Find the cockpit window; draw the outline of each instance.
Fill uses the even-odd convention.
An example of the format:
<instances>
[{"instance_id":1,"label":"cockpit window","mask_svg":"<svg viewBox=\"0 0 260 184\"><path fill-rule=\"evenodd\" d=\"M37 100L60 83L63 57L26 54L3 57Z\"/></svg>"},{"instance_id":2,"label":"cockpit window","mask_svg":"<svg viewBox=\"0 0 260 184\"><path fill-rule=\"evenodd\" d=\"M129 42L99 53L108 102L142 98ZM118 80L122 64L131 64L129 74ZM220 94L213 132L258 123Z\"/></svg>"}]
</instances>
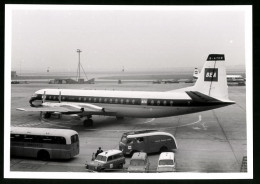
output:
<instances>
[{"instance_id":1,"label":"cockpit window","mask_svg":"<svg viewBox=\"0 0 260 184\"><path fill-rule=\"evenodd\" d=\"M31 96L33 97L37 97L37 94L35 93Z\"/></svg>"}]
</instances>

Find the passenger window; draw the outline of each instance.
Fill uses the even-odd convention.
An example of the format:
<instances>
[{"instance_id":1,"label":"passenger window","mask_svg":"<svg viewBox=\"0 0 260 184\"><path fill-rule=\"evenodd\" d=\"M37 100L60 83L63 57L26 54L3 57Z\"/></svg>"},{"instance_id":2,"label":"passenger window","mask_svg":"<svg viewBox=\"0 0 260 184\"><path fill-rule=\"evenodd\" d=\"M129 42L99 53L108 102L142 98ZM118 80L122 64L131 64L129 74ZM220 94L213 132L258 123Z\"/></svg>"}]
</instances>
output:
<instances>
[{"instance_id":1,"label":"passenger window","mask_svg":"<svg viewBox=\"0 0 260 184\"><path fill-rule=\"evenodd\" d=\"M111 161L112 160L112 156L109 156L107 160L107 161Z\"/></svg>"}]
</instances>

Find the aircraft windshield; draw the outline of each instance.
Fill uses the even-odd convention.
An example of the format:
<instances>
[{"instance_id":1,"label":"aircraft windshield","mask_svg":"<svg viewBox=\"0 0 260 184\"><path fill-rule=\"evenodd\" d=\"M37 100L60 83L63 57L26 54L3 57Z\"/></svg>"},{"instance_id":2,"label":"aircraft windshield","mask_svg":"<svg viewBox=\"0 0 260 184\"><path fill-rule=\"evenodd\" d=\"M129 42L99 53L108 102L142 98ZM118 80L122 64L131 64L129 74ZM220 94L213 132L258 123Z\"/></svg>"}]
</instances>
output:
<instances>
[{"instance_id":1,"label":"aircraft windshield","mask_svg":"<svg viewBox=\"0 0 260 184\"><path fill-rule=\"evenodd\" d=\"M145 164L144 160L131 160L130 163L130 165L135 166L144 166Z\"/></svg>"},{"instance_id":2,"label":"aircraft windshield","mask_svg":"<svg viewBox=\"0 0 260 184\"><path fill-rule=\"evenodd\" d=\"M105 156L97 155L96 159L95 160L101 161L105 162L107 159L107 157Z\"/></svg>"},{"instance_id":3,"label":"aircraft windshield","mask_svg":"<svg viewBox=\"0 0 260 184\"><path fill-rule=\"evenodd\" d=\"M160 160L159 163L159 165L173 165L173 160Z\"/></svg>"},{"instance_id":4,"label":"aircraft windshield","mask_svg":"<svg viewBox=\"0 0 260 184\"><path fill-rule=\"evenodd\" d=\"M37 97L37 94L35 93L30 97Z\"/></svg>"}]
</instances>

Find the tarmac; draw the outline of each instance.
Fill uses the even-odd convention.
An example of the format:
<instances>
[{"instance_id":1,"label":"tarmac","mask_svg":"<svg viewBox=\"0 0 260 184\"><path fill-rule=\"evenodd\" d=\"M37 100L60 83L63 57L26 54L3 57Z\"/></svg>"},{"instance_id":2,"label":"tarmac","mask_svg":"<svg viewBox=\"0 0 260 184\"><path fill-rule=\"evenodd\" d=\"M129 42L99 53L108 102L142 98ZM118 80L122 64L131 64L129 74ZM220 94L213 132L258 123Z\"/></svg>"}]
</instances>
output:
<instances>
[{"instance_id":1,"label":"tarmac","mask_svg":"<svg viewBox=\"0 0 260 184\"><path fill-rule=\"evenodd\" d=\"M94 126L89 128L83 126L82 122L78 119L63 115L61 119L53 117L47 120L40 119L39 113L33 112L25 112L17 111L16 108L29 106L29 100L32 94L39 89L46 88L58 88L120 90L164 91L176 89L193 85L184 83L175 84L171 84L133 83L123 83L121 84L114 83L96 84L60 84L56 85L50 84L42 84L33 83L27 84L11 84L11 126L26 127L58 128L73 129L79 133L80 143L80 154L69 160L61 160L41 161L29 158L10 158L10 171L51 172L86 172L85 167L85 163L90 161L92 155L100 146L104 150L117 149L123 132L134 130L147 129L156 129L168 132L174 135L178 144L178 148L175 152L176 162L176 172L213 173L240 173L243 157L247 155L246 105L246 86L229 86L229 98L237 103L236 104L218 109L206 111L198 113L162 118L126 118L118 120L114 117L98 116L93 116ZM150 168L149 172L155 172L159 156L159 152L154 154L149 154ZM127 157L123 170L113 171L114 172L125 172L129 164L130 158ZM9 121L4 124L8 125Z\"/></svg>"}]
</instances>

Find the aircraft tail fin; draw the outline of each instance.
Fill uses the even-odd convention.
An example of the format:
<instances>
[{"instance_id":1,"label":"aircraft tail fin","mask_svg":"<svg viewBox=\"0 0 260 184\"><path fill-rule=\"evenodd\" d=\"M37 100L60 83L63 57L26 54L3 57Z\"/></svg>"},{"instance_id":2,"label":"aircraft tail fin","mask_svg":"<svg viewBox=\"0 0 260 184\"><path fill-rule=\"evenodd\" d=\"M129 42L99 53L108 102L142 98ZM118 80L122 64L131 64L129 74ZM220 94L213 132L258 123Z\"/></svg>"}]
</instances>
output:
<instances>
[{"instance_id":1,"label":"aircraft tail fin","mask_svg":"<svg viewBox=\"0 0 260 184\"><path fill-rule=\"evenodd\" d=\"M192 88L193 91L197 91L206 95L213 98L228 102L230 101L228 97L228 89L226 75L225 57L224 54L210 54L207 59L207 60L198 76L198 78L195 84Z\"/></svg>"}]
</instances>

